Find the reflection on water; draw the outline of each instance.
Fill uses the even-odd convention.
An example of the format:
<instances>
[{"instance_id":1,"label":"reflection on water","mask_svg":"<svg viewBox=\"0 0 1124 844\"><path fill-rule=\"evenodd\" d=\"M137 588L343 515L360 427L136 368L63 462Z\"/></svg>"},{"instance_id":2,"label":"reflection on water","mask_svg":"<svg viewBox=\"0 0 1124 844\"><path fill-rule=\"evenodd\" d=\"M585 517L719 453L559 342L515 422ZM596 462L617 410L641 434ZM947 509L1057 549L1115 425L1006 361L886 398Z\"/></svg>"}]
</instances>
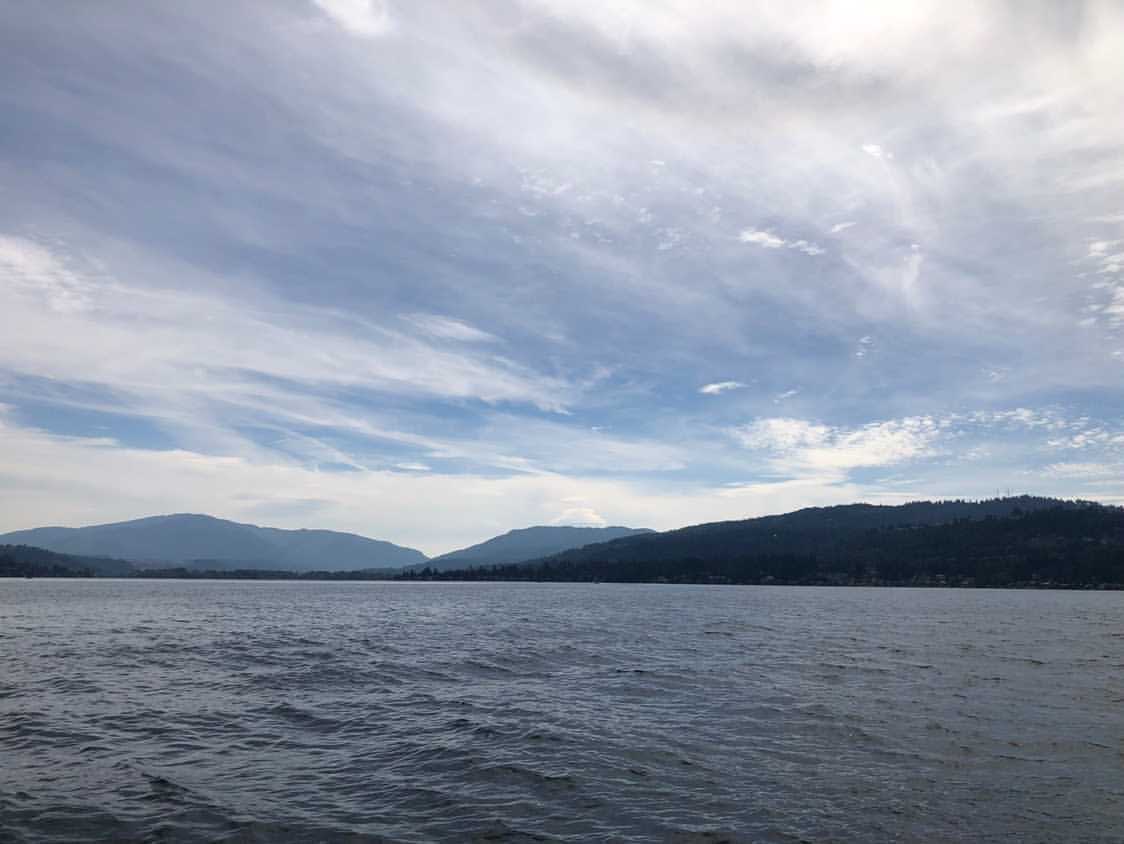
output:
<instances>
[{"instance_id":1,"label":"reflection on water","mask_svg":"<svg viewBox=\"0 0 1124 844\"><path fill-rule=\"evenodd\" d=\"M1124 593L502 584L393 584L0 580L0 832L17 841L146 840L172 841L899 840L1124 841Z\"/></svg>"}]
</instances>

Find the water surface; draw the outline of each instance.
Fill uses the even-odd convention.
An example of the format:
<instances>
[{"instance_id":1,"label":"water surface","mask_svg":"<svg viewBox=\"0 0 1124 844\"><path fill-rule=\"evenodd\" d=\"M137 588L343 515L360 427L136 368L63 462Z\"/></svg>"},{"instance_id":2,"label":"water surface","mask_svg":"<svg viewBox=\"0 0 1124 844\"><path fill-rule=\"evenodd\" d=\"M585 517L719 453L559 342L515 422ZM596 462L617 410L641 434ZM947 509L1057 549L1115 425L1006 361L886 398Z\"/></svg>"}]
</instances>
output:
<instances>
[{"instance_id":1,"label":"water surface","mask_svg":"<svg viewBox=\"0 0 1124 844\"><path fill-rule=\"evenodd\" d=\"M824 588L496 584L17 580L0 582L0 839L16 841L796 841L1124 841L1124 593Z\"/></svg>"}]
</instances>

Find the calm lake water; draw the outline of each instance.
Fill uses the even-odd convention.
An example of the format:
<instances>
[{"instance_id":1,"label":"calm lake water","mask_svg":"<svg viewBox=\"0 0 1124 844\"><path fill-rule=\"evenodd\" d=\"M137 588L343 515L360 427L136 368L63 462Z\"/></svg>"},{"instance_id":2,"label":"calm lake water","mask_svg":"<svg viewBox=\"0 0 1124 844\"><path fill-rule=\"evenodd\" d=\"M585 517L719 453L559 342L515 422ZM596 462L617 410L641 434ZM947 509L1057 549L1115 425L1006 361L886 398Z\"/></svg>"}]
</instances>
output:
<instances>
[{"instance_id":1,"label":"calm lake water","mask_svg":"<svg viewBox=\"0 0 1124 844\"><path fill-rule=\"evenodd\" d=\"M0 580L0 837L5 841L889 841L1124 841L1124 593L758 587Z\"/></svg>"}]
</instances>

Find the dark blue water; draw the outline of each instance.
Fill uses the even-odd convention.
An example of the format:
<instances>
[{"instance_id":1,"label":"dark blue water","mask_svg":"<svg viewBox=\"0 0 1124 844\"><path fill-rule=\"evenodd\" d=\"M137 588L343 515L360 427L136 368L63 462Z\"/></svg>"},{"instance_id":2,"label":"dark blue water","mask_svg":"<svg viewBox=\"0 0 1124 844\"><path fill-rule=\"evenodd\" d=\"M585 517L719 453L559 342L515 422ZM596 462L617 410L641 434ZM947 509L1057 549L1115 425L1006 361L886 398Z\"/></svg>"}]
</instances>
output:
<instances>
[{"instance_id":1,"label":"dark blue water","mask_svg":"<svg viewBox=\"0 0 1124 844\"><path fill-rule=\"evenodd\" d=\"M1124 841L1124 593L583 585L296 583L0 580L0 838L4 841L887 841Z\"/></svg>"}]
</instances>

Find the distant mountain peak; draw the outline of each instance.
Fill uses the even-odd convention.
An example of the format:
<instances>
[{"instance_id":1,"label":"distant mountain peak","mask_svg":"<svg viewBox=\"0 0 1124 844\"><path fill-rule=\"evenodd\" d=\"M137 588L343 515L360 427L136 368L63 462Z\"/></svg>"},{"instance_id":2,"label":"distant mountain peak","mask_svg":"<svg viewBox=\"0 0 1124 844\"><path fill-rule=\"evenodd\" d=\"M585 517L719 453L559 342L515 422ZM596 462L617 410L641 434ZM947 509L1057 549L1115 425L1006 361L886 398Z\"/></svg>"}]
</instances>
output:
<instances>
[{"instance_id":1,"label":"distant mountain peak","mask_svg":"<svg viewBox=\"0 0 1124 844\"><path fill-rule=\"evenodd\" d=\"M39 528L0 535L0 542L31 545L64 554L111 557L137 562L186 564L203 560L210 564L283 569L296 571L327 570L394 569L425 562L427 558L421 551L350 533L321 530L287 530L231 521L200 513L175 513L77 528Z\"/></svg>"},{"instance_id":2,"label":"distant mountain peak","mask_svg":"<svg viewBox=\"0 0 1124 844\"><path fill-rule=\"evenodd\" d=\"M641 529L618 526L538 525L513 529L478 544L433 558L426 565L438 569L447 569L518 562L578 548L593 543L653 532L649 529Z\"/></svg>"}]
</instances>

